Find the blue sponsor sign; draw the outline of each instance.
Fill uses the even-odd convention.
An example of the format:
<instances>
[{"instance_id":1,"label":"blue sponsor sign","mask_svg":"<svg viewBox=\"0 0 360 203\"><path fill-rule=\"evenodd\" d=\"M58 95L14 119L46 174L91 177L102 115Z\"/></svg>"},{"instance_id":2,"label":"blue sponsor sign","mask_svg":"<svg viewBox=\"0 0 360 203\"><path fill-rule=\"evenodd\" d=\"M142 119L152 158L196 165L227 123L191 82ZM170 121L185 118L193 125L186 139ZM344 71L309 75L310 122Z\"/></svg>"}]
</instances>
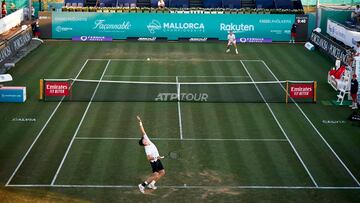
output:
<instances>
[{"instance_id":1,"label":"blue sponsor sign","mask_svg":"<svg viewBox=\"0 0 360 203\"><path fill-rule=\"evenodd\" d=\"M0 90L0 102L19 102L19 103L27 101L26 100L26 87L1 87Z\"/></svg>"},{"instance_id":2,"label":"blue sponsor sign","mask_svg":"<svg viewBox=\"0 0 360 203\"><path fill-rule=\"evenodd\" d=\"M112 41L112 37L98 36L74 36L76 37L72 37L72 41L83 41L90 42L88 41L92 42L99 41L106 42L104 41L108 42Z\"/></svg>"},{"instance_id":3,"label":"blue sponsor sign","mask_svg":"<svg viewBox=\"0 0 360 203\"><path fill-rule=\"evenodd\" d=\"M290 37L290 29L295 20L295 14L226 14L184 14L162 13L114 13L78 12L74 13L70 12L52 12L52 37L57 38L70 39L75 36L108 36L114 39L125 39L133 37L143 37L150 38L154 37L161 38L167 38L171 40L177 40L180 38L216 38L223 40L227 40L227 34L230 30L234 32L237 38L270 38L274 41L287 41Z\"/></svg>"},{"instance_id":4,"label":"blue sponsor sign","mask_svg":"<svg viewBox=\"0 0 360 203\"><path fill-rule=\"evenodd\" d=\"M238 38L235 40L239 43L271 43L272 41L272 39L270 38Z\"/></svg>"}]
</instances>

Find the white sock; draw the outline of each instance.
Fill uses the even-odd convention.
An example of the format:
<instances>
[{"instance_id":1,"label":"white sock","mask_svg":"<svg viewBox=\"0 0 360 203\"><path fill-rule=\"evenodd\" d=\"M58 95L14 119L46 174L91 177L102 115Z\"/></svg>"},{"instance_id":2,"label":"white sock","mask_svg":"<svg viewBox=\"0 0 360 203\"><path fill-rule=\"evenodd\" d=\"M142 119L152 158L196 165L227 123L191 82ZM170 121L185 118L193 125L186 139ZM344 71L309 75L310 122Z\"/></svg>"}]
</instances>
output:
<instances>
[{"instance_id":1,"label":"white sock","mask_svg":"<svg viewBox=\"0 0 360 203\"><path fill-rule=\"evenodd\" d=\"M154 180L149 184L155 185L156 181Z\"/></svg>"}]
</instances>

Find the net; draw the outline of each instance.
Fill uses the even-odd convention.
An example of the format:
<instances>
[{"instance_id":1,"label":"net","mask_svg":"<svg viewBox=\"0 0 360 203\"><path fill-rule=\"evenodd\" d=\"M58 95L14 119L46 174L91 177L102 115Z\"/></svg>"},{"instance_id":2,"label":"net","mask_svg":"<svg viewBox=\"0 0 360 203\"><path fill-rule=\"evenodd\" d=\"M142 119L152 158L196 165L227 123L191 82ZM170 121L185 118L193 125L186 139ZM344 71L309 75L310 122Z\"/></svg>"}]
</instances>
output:
<instances>
[{"instance_id":1,"label":"net","mask_svg":"<svg viewBox=\"0 0 360 203\"><path fill-rule=\"evenodd\" d=\"M91 80L73 79L46 79L40 82L40 90L41 98L45 101L83 101L106 102L179 102L222 102L265 103L263 102L272 103L301 102L314 102L316 99L316 82L312 81L273 81L251 82L149 82L127 81Z\"/></svg>"}]
</instances>

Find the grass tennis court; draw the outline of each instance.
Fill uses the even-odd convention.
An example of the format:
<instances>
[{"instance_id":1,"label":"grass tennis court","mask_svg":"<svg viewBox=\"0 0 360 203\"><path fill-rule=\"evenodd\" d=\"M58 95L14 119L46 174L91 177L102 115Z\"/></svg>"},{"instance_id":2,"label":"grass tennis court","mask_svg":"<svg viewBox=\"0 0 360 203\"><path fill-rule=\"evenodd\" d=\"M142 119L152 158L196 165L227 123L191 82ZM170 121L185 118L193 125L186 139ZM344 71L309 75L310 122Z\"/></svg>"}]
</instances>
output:
<instances>
[{"instance_id":1,"label":"grass tennis court","mask_svg":"<svg viewBox=\"0 0 360 203\"><path fill-rule=\"evenodd\" d=\"M15 80L11 84L27 86L29 100L24 104L0 104L1 120L0 129L0 175L2 186L0 191L7 201L21 200L82 201L160 201L164 202L281 201L317 201L352 202L360 199L360 140L359 125L346 120L351 112L349 108L330 105L330 100L336 99L336 94L326 82L326 73L331 65L326 57L316 52L307 52L302 45L274 44L245 44L239 46L239 55L225 53L224 45L219 43L139 43L125 42L103 43L54 42L47 42L19 63L11 72ZM314 80L318 82L318 103L269 103L265 101L253 103L219 102L92 102L39 102L39 80L44 78L62 79L71 78L94 80L161 82L238 82L292 80ZM163 159L167 175L157 183L159 188L144 195L139 192L137 186L152 171L142 148L137 143L140 135L136 119L137 114L141 115L146 130L162 155L175 150L179 152L179 159ZM277 89L252 88L250 95L260 95ZM99 84L99 89L92 87L88 92L95 95L103 90ZM219 87L219 91L227 93L227 88Z\"/></svg>"}]
</instances>

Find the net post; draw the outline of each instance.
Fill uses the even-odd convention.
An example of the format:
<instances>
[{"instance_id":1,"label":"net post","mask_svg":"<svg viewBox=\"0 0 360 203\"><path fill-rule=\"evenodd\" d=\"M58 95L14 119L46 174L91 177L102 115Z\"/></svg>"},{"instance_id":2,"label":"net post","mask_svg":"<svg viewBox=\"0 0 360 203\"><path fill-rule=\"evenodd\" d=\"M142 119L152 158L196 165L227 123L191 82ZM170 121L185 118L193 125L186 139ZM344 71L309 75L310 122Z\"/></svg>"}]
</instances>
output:
<instances>
[{"instance_id":1,"label":"net post","mask_svg":"<svg viewBox=\"0 0 360 203\"><path fill-rule=\"evenodd\" d=\"M289 83L287 79L286 82L286 104L288 104L288 99L289 95L288 91L289 93Z\"/></svg>"},{"instance_id":2,"label":"net post","mask_svg":"<svg viewBox=\"0 0 360 203\"><path fill-rule=\"evenodd\" d=\"M316 103L317 101L317 81L314 81L313 83L314 89L313 102Z\"/></svg>"},{"instance_id":3,"label":"net post","mask_svg":"<svg viewBox=\"0 0 360 203\"><path fill-rule=\"evenodd\" d=\"M45 99L43 98L44 86L44 81L45 80L41 79L39 81L39 91L40 89L39 94L39 99L41 100Z\"/></svg>"}]
</instances>

